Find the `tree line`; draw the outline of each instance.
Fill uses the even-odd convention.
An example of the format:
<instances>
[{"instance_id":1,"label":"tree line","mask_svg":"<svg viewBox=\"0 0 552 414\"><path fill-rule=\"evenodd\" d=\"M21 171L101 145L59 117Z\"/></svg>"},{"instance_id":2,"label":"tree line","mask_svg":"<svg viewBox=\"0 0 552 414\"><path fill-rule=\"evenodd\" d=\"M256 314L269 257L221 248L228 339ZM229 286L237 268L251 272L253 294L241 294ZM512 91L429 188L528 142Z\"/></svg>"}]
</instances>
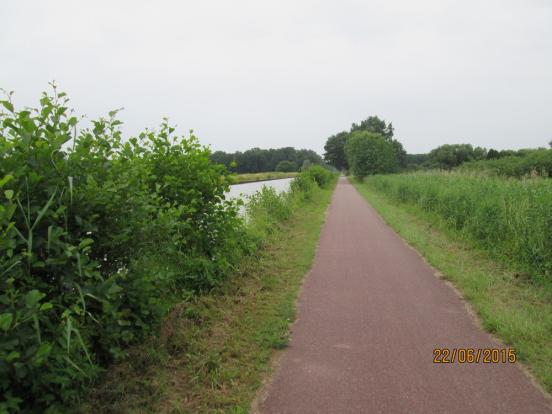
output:
<instances>
[{"instance_id":1,"label":"tree line","mask_svg":"<svg viewBox=\"0 0 552 414\"><path fill-rule=\"evenodd\" d=\"M325 151L324 160L329 164L340 170L349 172L358 177L362 178L368 175L390 173L408 170L429 169L440 169L451 170L466 163L472 164L478 162L484 164L477 164L477 168L481 169L488 165L514 175L521 171L526 172L536 170L552 171L551 166L552 151L542 148L536 149L504 150L488 149L468 144L445 144L438 147L425 154L407 154L400 142L394 138L394 129L392 123L381 119L377 116L371 116L358 124L353 123L349 131L343 131L329 137L324 147ZM500 164L497 160L503 160Z\"/></svg>"},{"instance_id":2,"label":"tree line","mask_svg":"<svg viewBox=\"0 0 552 414\"><path fill-rule=\"evenodd\" d=\"M407 169L411 170L424 169L440 169L451 170L465 164L470 165L477 163L482 166L487 165L494 165L499 160L504 160L498 165L515 164L527 164L527 168L537 167L549 159L552 154L552 152L544 148L512 150L504 150L488 149L481 147L474 147L470 144L444 144L432 150L426 154L407 154Z\"/></svg>"},{"instance_id":3,"label":"tree line","mask_svg":"<svg viewBox=\"0 0 552 414\"><path fill-rule=\"evenodd\" d=\"M211 160L216 163L225 165L228 170L239 174L246 173L253 173L277 171L284 172L293 172L298 171L308 165L314 164L323 165L324 162L321 156L312 150L302 149L296 149L292 147L283 147L285 148L271 149L252 148L243 152L237 151L232 153L228 153L221 151L214 152L211 156Z\"/></svg>"}]
</instances>

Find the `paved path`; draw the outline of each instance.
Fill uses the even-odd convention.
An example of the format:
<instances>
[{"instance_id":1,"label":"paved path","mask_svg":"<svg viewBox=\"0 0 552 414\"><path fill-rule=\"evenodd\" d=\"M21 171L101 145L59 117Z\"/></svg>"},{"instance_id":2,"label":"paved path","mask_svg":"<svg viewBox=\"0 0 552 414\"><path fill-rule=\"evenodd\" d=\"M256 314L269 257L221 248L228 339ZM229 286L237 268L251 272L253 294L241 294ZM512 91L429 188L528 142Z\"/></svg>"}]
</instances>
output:
<instances>
[{"instance_id":1,"label":"paved path","mask_svg":"<svg viewBox=\"0 0 552 414\"><path fill-rule=\"evenodd\" d=\"M345 178L340 178L330 206L312 270L305 283L299 301L298 321L293 325L290 347L286 349L261 409L263 413L491 413L552 413L550 402L515 364L433 364L433 349L437 347L469 347L473 348L500 347L490 336L477 327L460 299L452 289L434 275L434 271L386 225Z\"/></svg>"}]
</instances>

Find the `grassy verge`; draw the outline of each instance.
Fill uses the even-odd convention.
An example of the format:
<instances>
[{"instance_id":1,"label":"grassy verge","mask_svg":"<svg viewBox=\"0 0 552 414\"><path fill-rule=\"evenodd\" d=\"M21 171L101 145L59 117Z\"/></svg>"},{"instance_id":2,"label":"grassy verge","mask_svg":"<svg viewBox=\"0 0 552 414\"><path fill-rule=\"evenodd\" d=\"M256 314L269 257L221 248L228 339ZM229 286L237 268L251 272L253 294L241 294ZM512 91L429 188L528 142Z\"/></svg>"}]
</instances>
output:
<instances>
[{"instance_id":1,"label":"grassy verge","mask_svg":"<svg viewBox=\"0 0 552 414\"><path fill-rule=\"evenodd\" d=\"M251 182L273 180L278 179L289 178L297 176L299 174L296 172L265 172L261 173L239 174L234 177L234 179L236 184L246 183Z\"/></svg>"},{"instance_id":2,"label":"grassy verge","mask_svg":"<svg viewBox=\"0 0 552 414\"><path fill-rule=\"evenodd\" d=\"M420 252L423 256L460 290L479 316L484 328L498 337L506 344L516 348L520 361L524 362L547 391L552 392L552 285L535 284L527 276L504 264L492 259L487 252L481 250L458 232L450 229L443 220L435 214L424 211L414 205L398 204L365 183L353 182L360 194L368 200L390 226L394 228L406 241Z\"/></svg>"},{"instance_id":3,"label":"grassy verge","mask_svg":"<svg viewBox=\"0 0 552 414\"><path fill-rule=\"evenodd\" d=\"M130 358L112 369L102 383L93 390L77 412L174 413L246 413L263 379L271 370L270 362L275 350L285 347L288 341L288 326L295 316L295 299L304 276L310 267L327 205L334 185L314 193L311 200L301 203L289 219L273 232L257 255L245 259L238 274L216 291L192 298L187 302L175 307L164 322L159 336L132 350Z\"/></svg>"}]
</instances>

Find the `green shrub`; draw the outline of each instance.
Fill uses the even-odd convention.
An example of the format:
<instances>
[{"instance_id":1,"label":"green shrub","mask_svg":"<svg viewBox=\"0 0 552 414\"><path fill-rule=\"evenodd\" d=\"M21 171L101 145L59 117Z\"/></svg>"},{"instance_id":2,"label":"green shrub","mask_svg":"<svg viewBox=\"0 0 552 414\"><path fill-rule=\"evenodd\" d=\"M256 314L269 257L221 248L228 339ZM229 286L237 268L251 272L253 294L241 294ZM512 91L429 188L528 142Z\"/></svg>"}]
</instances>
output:
<instances>
[{"instance_id":1,"label":"green shrub","mask_svg":"<svg viewBox=\"0 0 552 414\"><path fill-rule=\"evenodd\" d=\"M552 280L552 181L548 179L536 178L525 180L510 179L440 172L428 172L391 175L381 175L365 178L367 184L382 192L387 194L399 202L416 205L422 209L439 215L453 228L460 231L496 256L505 261L513 263L530 274L537 280Z\"/></svg>"},{"instance_id":2,"label":"green shrub","mask_svg":"<svg viewBox=\"0 0 552 414\"><path fill-rule=\"evenodd\" d=\"M336 175L324 167L317 165L312 165L303 171L302 171L301 175L316 182L317 185L321 188L326 188L332 181L335 176Z\"/></svg>"},{"instance_id":3,"label":"green shrub","mask_svg":"<svg viewBox=\"0 0 552 414\"><path fill-rule=\"evenodd\" d=\"M205 290L214 287L235 268L242 254L250 248L243 221L239 216L237 203L224 200L228 184L226 168L211 163L209 150L201 146L195 137L181 138L174 135L174 129L165 121L157 131L148 131L126 141L122 139L115 111L107 118L93 121L90 129L77 130L78 119L68 109L66 96L54 90L53 96L44 93L37 109L16 110L9 99L0 102L4 109L0 116L0 327L2 334L0 341L0 411L57 409L58 405L76 400L82 387L94 379L105 365L126 355L125 349L151 332L178 292ZM167 268L144 265L155 259Z\"/></svg>"}]
</instances>

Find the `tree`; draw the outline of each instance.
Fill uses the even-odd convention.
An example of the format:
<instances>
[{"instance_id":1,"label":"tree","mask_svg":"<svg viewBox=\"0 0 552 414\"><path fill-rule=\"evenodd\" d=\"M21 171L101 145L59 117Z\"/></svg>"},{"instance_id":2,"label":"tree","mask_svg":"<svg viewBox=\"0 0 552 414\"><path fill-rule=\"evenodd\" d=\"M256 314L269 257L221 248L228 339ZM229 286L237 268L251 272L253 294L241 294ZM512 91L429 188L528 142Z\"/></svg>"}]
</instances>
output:
<instances>
[{"instance_id":1,"label":"tree","mask_svg":"<svg viewBox=\"0 0 552 414\"><path fill-rule=\"evenodd\" d=\"M277 165L275 169L278 172L293 172L297 171L297 164L294 162L286 160L282 161L280 161Z\"/></svg>"},{"instance_id":2,"label":"tree","mask_svg":"<svg viewBox=\"0 0 552 414\"><path fill-rule=\"evenodd\" d=\"M377 116L371 116L357 124L353 123L349 132L341 132L328 138L324 148L325 150L324 158L327 163L341 170L350 169L349 158L346 154L345 149L348 141L352 135L359 132L363 132L371 134L376 134L389 143L393 150L394 154L394 159L399 167L404 168L407 166L406 152L400 142L394 138L394 129L392 123L388 123Z\"/></svg>"},{"instance_id":3,"label":"tree","mask_svg":"<svg viewBox=\"0 0 552 414\"><path fill-rule=\"evenodd\" d=\"M388 124L377 116L371 116L366 119L360 122L360 124L353 123L350 132L361 131L365 131L380 134L384 138L388 140L392 139L394 135L394 129L391 122Z\"/></svg>"},{"instance_id":4,"label":"tree","mask_svg":"<svg viewBox=\"0 0 552 414\"><path fill-rule=\"evenodd\" d=\"M368 175L374 174L395 172L398 168L398 161L396 155L395 149L391 142L379 134L366 131L355 131L350 135L345 146L345 152L349 166L351 171L357 178L361 179Z\"/></svg>"},{"instance_id":5,"label":"tree","mask_svg":"<svg viewBox=\"0 0 552 414\"><path fill-rule=\"evenodd\" d=\"M425 163L426 164L428 160L429 156L429 154L428 154L422 153L424 154L407 154L405 158L406 160L406 167L410 169L418 169L426 167Z\"/></svg>"},{"instance_id":6,"label":"tree","mask_svg":"<svg viewBox=\"0 0 552 414\"><path fill-rule=\"evenodd\" d=\"M324 160L329 164L333 166L339 170L344 170L348 169L348 165L347 160L344 149L346 144L349 133L345 132L341 132L328 138L324 147L325 152L324 156Z\"/></svg>"},{"instance_id":7,"label":"tree","mask_svg":"<svg viewBox=\"0 0 552 414\"><path fill-rule=\"evenodd\" d=\"M445 144L434 149L429 153L429 158L433 166L450 170L453 168L458 166L467 161L482 159L487 158L487 153L485 149L480 147L473 148L471 144Z\"/></svg>"},{"instance_id":8,"label":"tree","mask_svg":"<svg viewBox=\"0 0 552 414\"><path fill-rule=\"evenodd\" d=\"M389 142L392 144L395 154L396 159L398 164L401 168L405 168L407 165L407 154L402 145L398 140L392 139Z\"/></svg>"},{"instance_id":9,"label":"tree","mask_svg":"<svg viewBox=\"0 0 552 414\"><path fill-rule=\"evenodd\" d=\"M500 158L500 154L497 150L493 149L490 149L487 153L486 159L490 160L491 159L498 159Z\"/></svg>"},{"instance_id":10,"label":"tree","mask_svg":"<svg viewBox=\"0 0 552 414\"><path fill-rule=\"evenodd\" d=\"M351 133L357 131L365 131L378 134L393 145L398 164L401 168L405 168L407 164L406 153L401 143L397 140L393 139L394 135L394 128L391 122L387 124L387 121L381 119L377 116L370 116L365 120L361 121L360 124L353 123L351 127Z\"/></svg>"}]
</instances>

